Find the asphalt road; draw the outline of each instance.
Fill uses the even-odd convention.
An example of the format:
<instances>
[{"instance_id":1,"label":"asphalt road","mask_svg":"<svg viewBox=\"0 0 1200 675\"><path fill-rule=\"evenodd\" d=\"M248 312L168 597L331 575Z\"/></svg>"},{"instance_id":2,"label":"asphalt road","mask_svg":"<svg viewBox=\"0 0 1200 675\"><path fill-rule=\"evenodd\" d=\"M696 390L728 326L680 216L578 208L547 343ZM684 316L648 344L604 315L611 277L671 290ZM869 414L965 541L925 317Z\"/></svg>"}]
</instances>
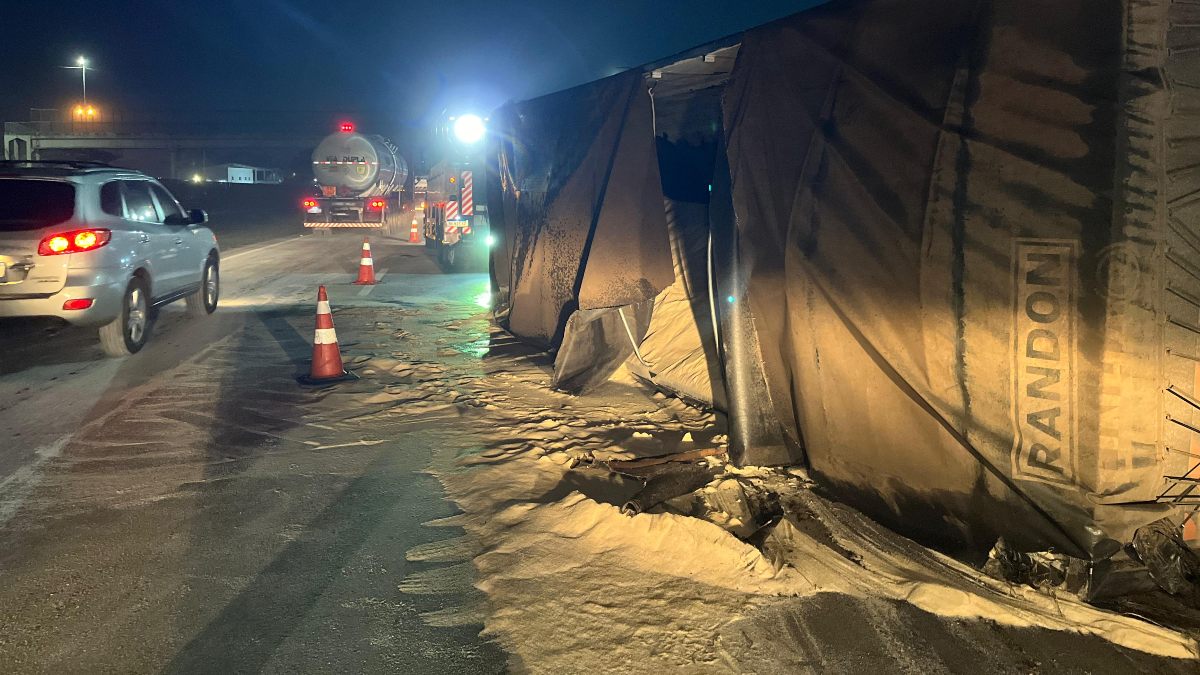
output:
<instances>
[{"instance_id":1,"label":"asphalt road","mask_svg":"<svg viewBox=\"0 0 1200 675\"><path fill-rule=\"evenodd\" d=\"M444 274L421 247L373 238L378 286L353 286L362 238L356 233L301 237L296 229L230 219L223 239L245 242L224 252L222 307L212 316L192 320L177 306L161 311L146 349L122 361L104 358L92 330L52 329L36 324L0 324L0 673L490 673L512 666L546 669L556 658L613 669L644 650L672 663L693 653L686 636L719 626L696 641L699 662L717 669L717 654L735 672L794 672L813 668L841 672L1193 672L1192 664L1121 649L1096 637L930 614L904 602L832 592L762 604L701 584L621 567L629 558L596 556L606 545L564 546L578 558L537 537L522 544L475 541L463 531L438 481L425 471L453 472L456 457L500 458L517 446L548 443L548 420L565 445L605 444L632 419L653 420L658 404L616 384L611 399L546 397L542 358L503 365L520 347L491 333L480 307L489 286L483 274ZM309 366L317 284L328 285L343 356L361 380L315 389L300 388L295 378ZM574 477L549 490L537 480L496 486L492 508L555 502L577 489L603 501L611 486ZM490 615L514 656L479 635L485 605L471 560L482 550L490 551ZM579 571L590 564L600 580Z\"/></svg>"},{"instance_id":2,"label":"asphalt road","mask_svg":"<svg viewBox=\"0 0 1200 675\"><path fill-rule=\"evenodd\" d=\"M296 236L256 244L246 240L288 234L285 227L269 227L256 234L234 228L243 246L224 252L221 309L209 318L191 319L175 306L161 311L145 350L123 361L103 358L92 331L7 324L0 328L0 629L0 673L51 672L496 672L504 668L505 654L479 636L478 593L471 586L471 565L429 561L410 552L462 534L447 518L455 513L436 480L423 473L439 443L464 443L436 406L389 407L379 425L356 418L368 405L354 389L305 390L293 379L308 366L316 284L328 284L345 344L354 347L354 332L405 318L407 350L435 362L442 345L422 341L421 326L480 311L473 299L487 287L483 275L443 275L420 246L375 242L379 287L353 287L360 235ZM387 339L371 348L389 350Z\"/></svg>"}]
</instances>

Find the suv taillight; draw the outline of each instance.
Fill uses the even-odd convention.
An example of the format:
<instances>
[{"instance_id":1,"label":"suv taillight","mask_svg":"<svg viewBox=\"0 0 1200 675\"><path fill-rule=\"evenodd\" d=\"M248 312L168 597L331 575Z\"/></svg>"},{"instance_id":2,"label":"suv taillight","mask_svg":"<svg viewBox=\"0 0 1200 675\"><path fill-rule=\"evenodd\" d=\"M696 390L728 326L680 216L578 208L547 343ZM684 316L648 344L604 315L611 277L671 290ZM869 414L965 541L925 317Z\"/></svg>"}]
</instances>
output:
<instances>
[{"instance_id":1,"label":"suv taillight","mask_svg":"<svg viewBox=\"0 0 1200 675\"><path fill-rule=\"evenodd\" d=\"M104 246L111 240L111 233L110 229L96 228L57 233L47 236L40 241L38 247L38 254L44 256L83 252L93 250Z\"/></svg>"}]
</instances>

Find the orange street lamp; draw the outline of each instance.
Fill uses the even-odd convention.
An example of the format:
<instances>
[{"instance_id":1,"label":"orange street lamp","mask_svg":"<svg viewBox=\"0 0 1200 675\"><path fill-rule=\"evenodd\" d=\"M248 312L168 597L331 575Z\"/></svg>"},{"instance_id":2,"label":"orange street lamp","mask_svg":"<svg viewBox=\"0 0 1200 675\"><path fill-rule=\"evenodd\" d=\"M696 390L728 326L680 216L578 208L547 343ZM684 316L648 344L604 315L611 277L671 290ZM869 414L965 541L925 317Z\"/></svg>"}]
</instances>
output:
<instances>
[{"instance_id":1,"label":"orange street lamp","mask_svg":"<svg viewBox=\"0 0 1200 675\"><path fill-rule=\"evenodd\" d=\"M72 109L72 119L79 122L98 121L100 113L100 111L97 107L90 104L76 104Z\"/></svg>"}]
</instances>

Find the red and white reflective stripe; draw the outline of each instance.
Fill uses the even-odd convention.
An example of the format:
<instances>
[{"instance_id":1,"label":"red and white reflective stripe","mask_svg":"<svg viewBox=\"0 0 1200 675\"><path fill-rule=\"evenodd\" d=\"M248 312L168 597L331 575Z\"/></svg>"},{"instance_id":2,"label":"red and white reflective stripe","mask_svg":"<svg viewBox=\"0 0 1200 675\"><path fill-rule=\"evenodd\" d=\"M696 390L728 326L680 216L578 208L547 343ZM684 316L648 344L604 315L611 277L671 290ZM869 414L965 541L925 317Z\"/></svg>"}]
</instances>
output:
<instances>
[{"instance_id":1,"label":"red and white reflective stripe","mask_svg":"<svg viewBox=\"0 0 1200 675\"><path fill-rule=\"evenodd\" d=\"M465 216L473 215L473 171L462 171L462 178L461 203L461 214Z\"/></svg>"},{"instance_id":2,"label":"red and white reflective stripe","mask_svg":"<svg viewBox=\"0 0 1200 675\"><path fill-rule=\"evenodd\" d=\"M446 202L445 211L445 216L447 220L456 219L459 213L459 203L456 201Z\"/></svg>"},{"instance_id":3,"label":"red and white reflective stripe","mask_svg":"<svg viewBox=\"0 0 1200 675\"><path fill-rule=\"evenodd\" d=\"M324 286L319 286L318 295L314 343L318 345L325 344L336 344L337 340L332 318L330 305L327 299L327 294Z\"/></svg>"}]
</instances>

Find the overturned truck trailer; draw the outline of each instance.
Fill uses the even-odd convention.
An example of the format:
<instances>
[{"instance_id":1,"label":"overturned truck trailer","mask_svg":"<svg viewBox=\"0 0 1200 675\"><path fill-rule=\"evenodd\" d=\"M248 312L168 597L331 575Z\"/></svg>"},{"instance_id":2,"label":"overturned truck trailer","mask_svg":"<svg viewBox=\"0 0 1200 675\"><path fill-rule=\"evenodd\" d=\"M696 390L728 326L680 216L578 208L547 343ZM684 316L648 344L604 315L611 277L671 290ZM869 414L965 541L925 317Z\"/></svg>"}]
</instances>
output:
<instances>
[{"instance_id":1,"label":"overturned truck trailer","mask_svg":"<svg viewBox=\"0 0 1200 675\"><path fill-rule=\"evenodd\" d=\"M833 2L633 73L507 107L496 115L509 125L495 156L504 207L492 229L502 240L492 259L501 320L517 335L556 351L556 382L576 391L600 380L626 358L643 377L728 411L743 462L805 462L827 488L898 529L956 552L979 555L1000 536L1021 547L1103 558L1145 524L1169 515L1180 523L1200 500L1200 282L1200 5L1162 0L993 0L868 0Z\"/></svg>"}]
</instances>

